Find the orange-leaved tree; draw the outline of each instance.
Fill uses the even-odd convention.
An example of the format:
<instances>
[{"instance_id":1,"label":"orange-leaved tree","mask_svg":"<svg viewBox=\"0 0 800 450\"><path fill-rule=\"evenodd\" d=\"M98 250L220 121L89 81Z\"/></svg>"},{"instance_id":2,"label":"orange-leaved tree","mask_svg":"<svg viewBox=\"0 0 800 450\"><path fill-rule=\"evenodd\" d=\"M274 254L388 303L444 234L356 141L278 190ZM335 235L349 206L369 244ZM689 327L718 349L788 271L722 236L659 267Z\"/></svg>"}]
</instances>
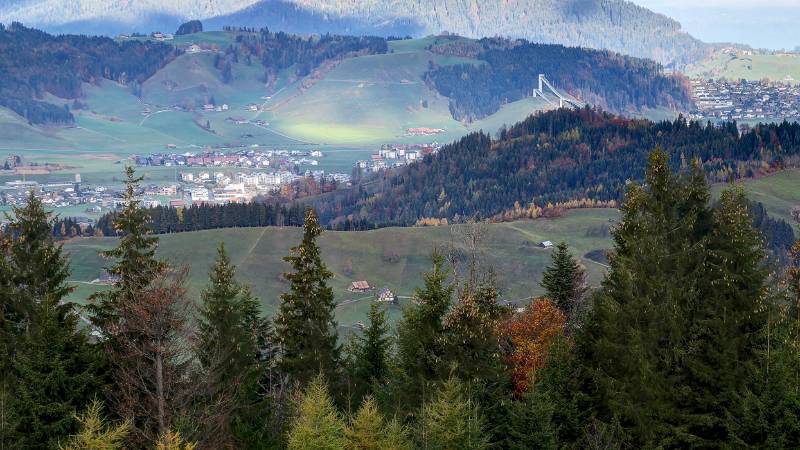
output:
<instances>
[{"instance_id":1,"label":"orange-leaved tree","mask_svg":"<svg viewBox=\"0 0 800 450\"><path fill-rule=\"evenodd\" d=\"M499 333L505 357L512 369L512 375L516 393L521 394L527 391L535 381L536 371L544 366L548 351L555 338L563 332L566 320L564 313L559 310L552 301L546 298L538 298L521 311L511 315L501 323Z\"/></svg>"}]
</instances>

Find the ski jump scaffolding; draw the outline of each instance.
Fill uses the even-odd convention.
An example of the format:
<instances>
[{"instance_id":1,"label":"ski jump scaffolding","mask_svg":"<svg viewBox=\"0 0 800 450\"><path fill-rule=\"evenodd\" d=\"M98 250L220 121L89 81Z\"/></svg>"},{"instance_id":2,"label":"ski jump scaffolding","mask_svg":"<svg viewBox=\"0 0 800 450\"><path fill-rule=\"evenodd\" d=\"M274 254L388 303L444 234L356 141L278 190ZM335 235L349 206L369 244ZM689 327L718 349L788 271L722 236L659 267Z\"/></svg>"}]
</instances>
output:
<instances>
[{"instance_id":1,"label":"ski jump scaffolding","mask_svg":"<svg viewBox=\"0 0 800 450\"><path fill-rule=\"evenodd\" d=\"M576 101L575 99L566 97L553 87L551 83L546 78L544 74L539 74L538 83L539 81L539 88L533 90L533 98L540 97L552 106L556 107L556 103L545 95L544 89L546 86L549 90L549 95L555 96L558 101L557 107L562 108L566 105L575 108L583 108L586 104Z\"/></svg>"}]
</instances>

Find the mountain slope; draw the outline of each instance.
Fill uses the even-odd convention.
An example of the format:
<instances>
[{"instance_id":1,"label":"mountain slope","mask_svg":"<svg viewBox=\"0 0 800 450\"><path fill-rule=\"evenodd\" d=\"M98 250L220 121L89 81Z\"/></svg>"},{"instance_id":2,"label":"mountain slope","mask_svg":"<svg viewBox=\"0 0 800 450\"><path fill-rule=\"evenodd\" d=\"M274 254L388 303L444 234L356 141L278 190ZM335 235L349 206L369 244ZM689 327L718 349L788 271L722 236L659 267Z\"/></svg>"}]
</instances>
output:
<instances>
[{"instance_id":1,"label":"mountain slope","mask_svg":"<svg viewBox=\"0 0 800 450\"><path fill-rule=\"evenodd\" d=\"M735 123L707 126L680 118L674 121L655 123L645 120L629 119L589 109L575 110L561 109L535 115L499 133L497 140L483 133L472 133L419 162L374 178L368 178L350 190L338 191L314 203L323 220L343 229L380 225L411 225L433 219L460 220L466 218L501 218L508 219L546 214L542 209L546 205L577 207L612 205L622 200L629 180L642 180L650 151L659 147L669 152L673 167L685 167L692 161L699 159L710 180L717 182L755 176L766 168L795 165L800 158L800 123L761 125L749 133L740 135Z\"/></svg>"},{"instance_id":2,"label":"mountain slope","mask_svg":"<svg viewBox=\"0 0 800 450\"><path fill-rule=\"evenodd\" d=\"M496 0L397 0L393 1L371 0L361 1L331 0L183 0L168 2L153 0L140 0L136 2L119 2L111 0L30 0L14 2L0 9L0 22L19 21L61 32L124 32L174 28L184 19L208 19L206 29L220 29L224 25L273 28L295 33L328 32L341 34L410 35L418 36L446 31L469 37L501 36L526 39L537 42L607 49L630 55L650 58L667 65L681 67L706 55L707 46L684 32L678 22L624 0L524 0L518 1Z\"/></svg>"}]
</instances>

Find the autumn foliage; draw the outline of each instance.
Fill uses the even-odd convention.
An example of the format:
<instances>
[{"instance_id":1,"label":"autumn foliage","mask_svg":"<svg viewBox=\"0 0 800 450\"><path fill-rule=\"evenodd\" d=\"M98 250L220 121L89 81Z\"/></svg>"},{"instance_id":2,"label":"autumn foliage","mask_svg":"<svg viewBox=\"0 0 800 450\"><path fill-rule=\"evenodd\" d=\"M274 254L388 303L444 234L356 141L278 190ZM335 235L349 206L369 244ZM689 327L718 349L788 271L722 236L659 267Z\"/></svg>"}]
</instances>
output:
<instances>
[{"instance_id":1,"label":"autumn foliage","mask_svg":"<svg viewBox=\"0 0 800 450\"><path fill-rule=\"evenodd\" d=\"M500 324L499 332L506 360L512 368L512 376L516 393L520 394L527 391L535 379L535 374L537 370L543 367L549 348L556 337L563 332L566 320L565 314L557 308L552 301L546 298L540 298L535 300L522 311L512 315Z\"/></svg>"}]
</instances>

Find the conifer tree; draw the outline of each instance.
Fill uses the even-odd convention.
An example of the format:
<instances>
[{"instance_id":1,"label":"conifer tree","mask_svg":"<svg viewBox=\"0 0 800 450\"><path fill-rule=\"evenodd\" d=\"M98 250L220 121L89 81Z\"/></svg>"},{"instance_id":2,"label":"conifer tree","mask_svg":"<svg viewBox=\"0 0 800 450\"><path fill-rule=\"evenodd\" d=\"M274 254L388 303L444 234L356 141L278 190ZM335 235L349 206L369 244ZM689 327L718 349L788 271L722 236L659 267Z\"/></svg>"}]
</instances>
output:
<instances>
[{"instance_id":1,"label":"conifer tree","mask_svg":"<svg viewBox=\"0 0 800 450\"><path fill-rule=\"evenodd\" d=\"M235 269L226 253L224 244L219 244L217 258L209 276L209 283L201 295L200 316L198 322L198 359L203 370L218 388L231 383L239 383L252 377L253 373L258 371L259 350L258 345L260 318L257 301L235 278Z\"/></svg>"},{"instance_id":2,"label":"conifer tree","mask_svg":"<svg viewBox=\"0 0 800 450\"><path fill-rule=\"evenodd\" d=\"M417 441L419 447L434 450L478 450L489 448L489 442L484 430L484 421L477 406L470 396L466 395L464 384L455 378L450 378L442 384L433 401L423 406L421 421L417 428Z\"/></svg>"},{"instance_id":3,"label":"conifer tree","mask_svg":"<svg viewBox=\"0 0 800 450\"><path fill-rule=\"evenodd\" d=\"M569 251L566 242L561 242L556 247L551 256L551 264L545 268L541 284L546 291L546 296L555 302L556 306L569 317L576 311L587 289L585 272Z\"/></svg>"},{"instance_id":4,"label":"conifer tree","mask_svg":"<svg viewBox=\"0 0 800 450\"><path fill-rule=\"evenodd\" d=\"M634 437L632 445L639 447L657 446L667 442L682 431L675 421L681 421L680 396L674 386L681 373L680 358L691 343L689 331L693 308L701 301L700 285L704 283L703 271L712 216L708 203L710 197L703 173L696 165L689 174L679 176L672 173L667 153L657 150L651 154L644 186L630 185L622 211L622 221L614 232L615 249L610 256L610 270L594 300L591 317L586 321L586 331L576 336L577 352L583 360L580 385L584 386L601 423L610 424L616 420Z\"/></svg>"},{"instance_id":5,"label":"conifer tree","mask_svg":"<svg viewBox=\"0 0 800 450\"><path fill-rule=\"evenodd\" d=\"M421 405L428 384L444 377L449 369L443 362L442 338L444 327L443 321L450 306L454 288L448 281L449 272L445 269L443 256L435 251L432 256L432 269L424 275L424 286L416 290L414 297L414 304L403 311L403 316L398 325L398 383L395 387L398 404L402 405L407 413Z\"/></svg>"},{"instance_id":6,"label":"conifer tree","mask_svg":"<svg viewBox=\"0 0 800 450\"><path fill-rule=\"evenodd\" d=\"M158 237L149 235L150 218L137 199L139 184L143 177L136 177L133 167L127 166L126 171L126 185L122 211L117 215L113 225L116 234L120 236L118 245L114 249L101 252L102 257L115 260L113 264L105 270L116 279L113 289L96 295L92 298L93 303L89 305L93 323L103 331L116 325L119 305L122 302L135 302L137 297L150 283L167 269L167 264L156 258L155 254L158 244Z\"/></svg>"},{"instance_id":7,"label":"conifer tree","mask_svg":"<svg viewBox=\"0 0 800 450\"><path fill-rule=\"evenodd\" d=\"M288 436L288 450L342 450L346 448L347 442L344 422L337 411L329 394L326 384L321 374L310 381L304 391L298 407L298 414L291 426Z\"/></svg>"},{"instance_id":8,"label":"conifer tree","mask_svg":"<svg viewBox=\"0 0 800 450\"><path fill-rule=\"evenodd\" d=\"M460 379L484 382L496 382L501 370L501 364L497 331L501 317L508 311L498 304L498 291L493 274L489 273L485 279L468 282L460 291L458 302L451 307L443 319L443 332L441 343L443 347L445 365L455 371Z\"/></svg>"},{"instance_id":9,"label":"conifer tree","mask_svg":"<svg viewBox=\"0 0 800 450\"><path fill-rule=\"evenodd\" d=\"M354 366L354 380L357 399L372 393L375 386L380 386L386 383L390 368L389 363L391 348L391 338L385 312L378 303L372 303L368 316L369 324L362 336L357 337L353 348Z\"/></svg>"},{"instance_id":10,"label":"conifer tree","mask_svg":"<svg viewBox=\"0 0 800 450\"><path fill-rule=\"evenodd\" d=\"M381 415L373 398L367 397L362 403L346 432L348 440L347 450L411 450L411 445L407 430L395 420L387 422Z\"/></svg>"},{"instance_id":11,"label":"conifer tree","mask_svg":"<svg viewBox=\"0 0 800 450\"><path fill-rule=\"evenodd\" d=\"M2 279L5 310L10 311L13 348L4 357L4 397L15 421L13 429L19 439L15 445L22 447L52 446L78 428L73 414L76 410L84 407L99 389L99 358L90 349L86 335L81 331L72 304L63 300L70 290L65 281L69 274L68 263L60 245L53 243L50 233L53 221L39 200L31 194L25 207L14 209L15 217L10 226L10 235L5 247Z\"/></svg>"},{"instance_id":12,"label":"conifer tree","mask_svg":"<svg viewBox=\"0 0 800 450\"><path fill-rule=\"evenodd\" d=\"M280 347L279 369L287 376L290 384L304 385L321 372L331 384L337 382L340 349L334 315L335 302L332 288L328 286L327 281L332 275L323 262L317 240L323 230L313 209L308 209L305 214L303 239L300 245L291 249L291 254L283 259L291 264L293 271L284 275L290 284L289 291L281 295L282 302L275 320L275 329L277 342Z\"/></svg>"},{"instance_id":13,"label":"conifer tree","mask_svg":"<svg viewBox=\"0 0 800 450\"><path fill-rule=\"evenodd\" d=\"M759 234L753 228L747 200L742 188L733 188L723 192L714 213L714 224L709 236L707 260L703 266L702 282L698 284L700 292L697 304L692 306L691 315L685 320L691 324L688 337L694 345L686 349L681 362L687 369L678 380L683 387L680 417L682 427L692 432L687 433L682 429L671 440L682 445L742 445L754 437L733 418L744 416L748 408L747 393L759 389L760 354L767 349L762 334L767 324L766 281L767 272L762 264L766 256ZM713 386L709 386L709 380L713 380Z\"/></svg>"},{"instance_id":14,"label":"conifer tree","mask_svg":"<svg viewBox=\"0 0 800 450\"><path fill-rule=\"evenodd\" d=\"M222 242L218 248L218 255L209 277L209 283L201 295L201 301L196 352L200 367L200 400L202 407L204 444L219 447L232 443L231 419L246 404L257 390L256 384L261 371L259 340L265 324L259 314L257 300L235 280L235 267L231 264Z\"/></svg>"},{"instance_id":15,"label":"conifer tree","mask_svg":"<svg viewBox=\"0 0 800 450\"><path fill-rule=\"evenodd\" d=\"M184 440L180 433L175 431L166 431L161 435L156 443L155 450L195 450L198 445L195 443Z\"/></svg>"},{"instance_id":16,"label":"conifer tree","mask_svg":"<svg viewBox=\"0 0 800 450\"><path fill-rule=\"evenodd\" d=\"M80 431L69 439L65 445L59 447L60 450L118 450L122 448L125 439L128 433L128 423L123 423L115 426L108 424L102 414L103 404L101 401L95 399L89 405L84 413L76 416L77 421L80 423Z\"/></svg>"}]
</instances>

